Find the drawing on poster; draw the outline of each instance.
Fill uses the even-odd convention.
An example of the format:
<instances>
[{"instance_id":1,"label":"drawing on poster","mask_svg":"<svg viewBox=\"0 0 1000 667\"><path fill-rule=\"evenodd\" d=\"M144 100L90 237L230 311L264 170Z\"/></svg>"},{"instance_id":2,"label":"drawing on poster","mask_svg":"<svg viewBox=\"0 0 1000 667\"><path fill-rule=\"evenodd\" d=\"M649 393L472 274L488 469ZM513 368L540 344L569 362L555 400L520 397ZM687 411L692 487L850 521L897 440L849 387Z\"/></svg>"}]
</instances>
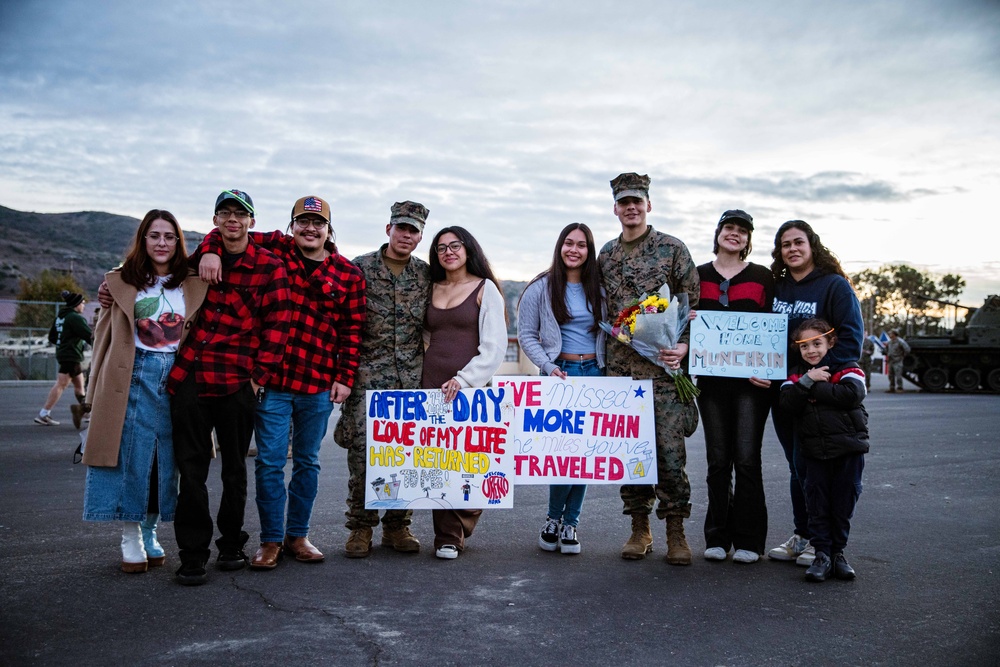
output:
<instances>
[{"instance_id":1,"label":"drawing on poster","mask_svg":"<svg viewBox=\"0 0 1000 667\"><path fill-rule=\"evenodd\" d=\"M513 506L513 451L508 447L510 422L504 415L511 411L503 388L462 389L451 403L445 403L441 390L370 390L366 393L367 417L367 472L366 509L466 509Z\"/></svg>"}]
</instances>

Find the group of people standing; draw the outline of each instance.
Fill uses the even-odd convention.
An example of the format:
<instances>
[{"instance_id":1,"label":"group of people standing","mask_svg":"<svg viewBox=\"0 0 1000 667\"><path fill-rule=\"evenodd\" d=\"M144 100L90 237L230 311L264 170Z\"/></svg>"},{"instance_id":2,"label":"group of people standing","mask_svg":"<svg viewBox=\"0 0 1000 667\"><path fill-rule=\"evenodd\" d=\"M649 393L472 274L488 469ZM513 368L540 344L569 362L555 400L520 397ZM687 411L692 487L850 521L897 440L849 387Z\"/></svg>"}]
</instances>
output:
<instances>
[{"instance_id":1,"label":"group of people standing","mask_svg":"<svg viewBox=\"0 0 1000 667\"><path fill-rule=\"evenodd\" d=\"M698 405L706 439L708 504L704 527L707 560L724 561L732 551L735 563L756 563L764 553L777 560L793 560L808 567L807 580L822 581L832 574L847 580L855 575L843 554L855 505L861 490L861 472L868 443L864 377L857 365L861 352L862 322L859 303L844 271L807 222L793 219L777 230L769 268L746 260L752 249L753 217L741 209L724 211L712 237L715 260L696 267L683 241L653 229L645 218L652 210L648 177L629 172L611 181L621 236L605 245L596 258L592 234L585 225L571 224L560 232L551 267L528 284L518 308L518 337L523 351L544 375L614 375L653 380L656 417L657 485L620 487L624 513L632 520L632 532L621 551L623 559L641 559L653 548L650 513L666 521L667 563L686 566L693 560L682 525L691 508L684 439L695 431L698 415L678 397L675 385L663 369L624 345L604 342L596 323L626 307L629 302L666 284L673 294L686 293L693 309L788 314L790 333L790 380L781 385L762 379L699 377ZM768 522L761 467L762 440L769 412L789 464L795 533L786 543L765 552ZM552 485L546 519L539 534L539 546L544 550L580 553L577 530L586 486ZM673 350L661 350L658 360L676 370L689 349L685 333ZM800 347L816 347L819 339L826 345L821 356L800 354ZM828 417L829 412L849 417L848 421Z\"/></svg>"},{"instance_id":2,"label":"group of people standing","mask_svg":"<svg viewBox=\"0 0 1000 667\"><path fill-rule=\"evenodd\" d=\"M346 557L368 557L379 522L382 546L409 553L421 550L407 510L365 510L366 389L440 389L448 402L462 389L487 385L501 365L507 346L507 320L500 286L478 241L464 227L445 227L434 236L427 263L414 256L430 211L412 200L393 204L383 247L349 261L336 250L328 202L305 196L294 204L286 232L256 233L253 200L241 190L226 190L217 197L212 231L189 257L179 225L169 211L151 210L142 220L122 266L109 273L98 295L103 307L97 326L88 402L93 412L83 462L88 465L84 519L122 522L122 570L136 573L164 563L165 553L156 536L157 521L174 520L180 560L176 580L189 586L205 583L213 531L206 483L211 457L220 457L223 489L218 515L217 566L222 570L275 568L285 555L310 564L325 558L307 537L319 478L319 451L334 403L343 404L334 439L346 449L349 472ZM804 348L820 338L827 346L820 358L795 353L788 393L760 380L700 378L698 404L705 427L709 491L705 559L751 563L764 554L768 522L761 477L761 442L769 409L790 466L795 535L768 555L787 560L822 554L833 564L840 562L858 492L863 459L834 468L846 448L819 452L804 445L833 420L809 417L818 409L851 411L857 427L851 435L868 450L861 391L850 406L841 391L828 406L822 385L849 386L861 351L861 315L857 300L840 266L805 221L790 221L778 230L770 269L745 261L751 250L752 216L738 209L724 213L714 233L715 261L697 267L683 242L648 225L650 177L627 172L610 181L621 234L598 251L590 228L574 222L560 232L549 269L530 282L518 305L518 337L523 350L545 376L612 375L653 381L658 483L621 486L622 509L632 523L621 557L640 560L653 549L650 513L666 521L667 562L684 566L693 560L682 523L692 512L684 441L698 426L698 410L680 399L667 369L678 370L689 349L687 334L652 362L625 345L607 341L597 324L664 283L696 309L786 313ZM538 543L543 550L580 553L578 529L586 486L553 484ZM434 510L435 556L456 559L475 529L482 510ZM256 432L256 501L261 527L259 547L252 558L243 550L250 537L243 529L247 488L245 456ZM287 488L283 477L291 433L292 476ZM852 480L853 502L840 497Z\"/></svg>"}]
</instances>

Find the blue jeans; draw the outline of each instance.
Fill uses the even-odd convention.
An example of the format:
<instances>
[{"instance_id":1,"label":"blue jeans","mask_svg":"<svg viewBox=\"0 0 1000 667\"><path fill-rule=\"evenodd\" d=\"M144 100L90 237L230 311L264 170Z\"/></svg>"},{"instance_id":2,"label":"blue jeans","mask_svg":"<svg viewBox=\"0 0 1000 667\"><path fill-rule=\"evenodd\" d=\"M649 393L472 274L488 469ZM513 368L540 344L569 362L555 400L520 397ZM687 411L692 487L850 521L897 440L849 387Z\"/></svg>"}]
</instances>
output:
<instances>
[{"instance_id":1,"label":"blue jeans","mask_svg":"<svg viewBox=\"0 0 1000 667\"><path fill-rule=\"evenodd\" d=\"M567 525L577 526L587 488L587 485L550 485L549 496L548 517ZM569 376L585 376L592 377L604 375L603 371L598 365L596 360L588 360L580 362L556 359L554 363Z\"/></svg>"},{"instance_id":2,"label":"blue jeans","mask_svg":"<svg viewBox=\"0 0 1000 667\"><path fill-rule=\"evenodd\" d=\"M286 534L291 537L304 537L308 535L310 518L317 491L320 466L319 453L333 407L329 392L305 394L268 390L256 411L255 429L258 452L255 463L256 500L261 526L261 542L281 542ZM292 476L286 492L284 471L287 455L290 428L293 428L292 445ZM287 498L287 526L285 520Z\"/></svg>"},{"instance_id":3,"label":"blue jeans","mask_svg":"<svg viewBox=\"0 0 1000 667\"><path fill-rule=\"evenodd\" d=\"M165 388L174 360L175 354L136 349L135 359L120 443L117 467L87 467L83 518L87 521L143 521L148 513L160 513L162 521L173 521L175 513L178 489L178 475L174 462L173 433L170 416L170 400Z\"/></svg>"}]
</instances>

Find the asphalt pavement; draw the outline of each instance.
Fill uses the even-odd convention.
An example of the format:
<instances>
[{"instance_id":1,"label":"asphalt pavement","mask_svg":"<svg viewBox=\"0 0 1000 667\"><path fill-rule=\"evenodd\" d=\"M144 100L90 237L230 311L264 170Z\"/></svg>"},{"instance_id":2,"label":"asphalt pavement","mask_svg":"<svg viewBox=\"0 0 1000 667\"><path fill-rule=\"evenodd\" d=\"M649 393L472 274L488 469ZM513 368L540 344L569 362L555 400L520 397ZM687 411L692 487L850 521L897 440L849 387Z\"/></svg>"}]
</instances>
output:
<instances>
[{"instance_id":1,"label":"asphalt pavement","mask_svg":"<svg viewBox=\"0 0 1000 667\"><path fill-rule=\"evenodd\" d=\"M545 517L548 487L518 487L513 510L487 510L461 558L446 562L433 557L431 515L419 511L412 527L424 546L418 555L403 555L377 546L369 559L343 558L347 457L329 434L323 448L319 498L313 516L311 539L328 557L316 566L285 560L274 571L225 573L210 566L208 585L188 588L172 581L177 562L172 524L164 524L160 532L168 564L139 575L120 572L119 526L81 521L85 466L71 464L77 437L70 420L68 392L53 413L64 424L45 428L31 422L49 389L47 385L0 386L0 665L677 665L1000 665L1000 395L885 394L886 380L878 375L867 401L873 443L847 553L859 576L854 582L805 583L804 568L765 559L753 565L703 561L706 463L701 429L687 442L693 506L686 530L696 560L690 568L667 565L663 522L654 522L655 552L643 561L623 561L618 554L630 531L614 486L590 486L579 529L581 555L542 552L536 538ZM770 523L768 547L782 543L791 533L787 466L769 424L764 442L763 469ZM254 546L259 525L253 499L253 459L247 459L250 484L246 526ZM213 464L209 489L215 504L219 498L218 464Z\"/></svg>"}]
</instances>

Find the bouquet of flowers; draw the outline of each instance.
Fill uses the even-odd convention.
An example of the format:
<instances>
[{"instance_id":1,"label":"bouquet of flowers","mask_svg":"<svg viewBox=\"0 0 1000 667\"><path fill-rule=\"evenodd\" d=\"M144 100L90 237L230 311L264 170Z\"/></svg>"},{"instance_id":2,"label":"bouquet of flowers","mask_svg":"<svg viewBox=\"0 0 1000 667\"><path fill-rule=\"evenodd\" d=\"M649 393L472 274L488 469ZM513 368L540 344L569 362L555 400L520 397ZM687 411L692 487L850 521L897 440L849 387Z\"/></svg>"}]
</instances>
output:
<instances>
[{"instance_id":1,"label":"bouquet of flowers","mask_svg":"<svg viewBox=\"0 0 1000 667\"><path fill-rule=\"evenodd\" d=\"M665 284L656 293L648 295L644 294L623 309L612 324L601 322L600 327L613 338L633 348L642 356L666 370L672 376L681 400L688 403L701 392L681 368L674 370L667 367L666 363L659 360L659 349L674 349L688 322L689 307L687 294L671 295L669 286Z\"/></svg>"}]
</instances>

